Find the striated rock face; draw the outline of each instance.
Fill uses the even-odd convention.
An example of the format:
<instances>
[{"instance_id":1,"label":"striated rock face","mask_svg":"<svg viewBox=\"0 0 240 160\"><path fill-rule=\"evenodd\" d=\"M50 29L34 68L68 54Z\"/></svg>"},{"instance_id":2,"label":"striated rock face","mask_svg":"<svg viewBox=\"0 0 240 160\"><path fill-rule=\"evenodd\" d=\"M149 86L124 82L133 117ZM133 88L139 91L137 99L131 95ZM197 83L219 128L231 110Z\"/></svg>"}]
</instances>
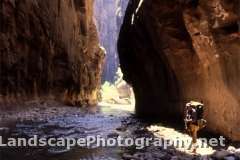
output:
<instances>
[{"instance_id":1,"label":"striated rock face","mask_svg":"<svg viewBox=\"0 0 240 160\"><path fill-rule=\"evenodd\" d=\"M102 46L106 49L106 58L104 67L102 80L107 81L112 83L117 80L116 79L116 73L118 69L119 65L119 60L117 52L117 41L120 29L128 2L128 0L95 0L94 5L95 10L94 8L96 22L99 33L100 42Z\"/></svg>"},{"instance_id":2,"label":"striated rock face","mask_svg":"<svg viewBox=\"0 0 240 160\"><path fill-rule=\"evenodd\" d=\"M190 100L195 100L202 101L206 106L205 117L208 122L208 129L225 135L235 140L240 140L240 134L239 130L240 122L240 93L239 89L240 85L240 54L239 14L240 9L237 0L198 0L163 0L159 1L153 0L130 0L119 39L119 52L121 67L124 73L126 79L134 88L136 99L136 111L139 116L156 116L160 119L178 119L182 114L183 108L185 103Z\"/></svg>"},{"instance_id":3,"label":"striated rock face","mask_svg":"<svg viewBox=\"0 0 240 160\"><path fill-rule=\"evenodd\" d=\"M64 98L69 103L73 105L95 104L97 99L97 94L99 86L103 59L104 55L98 44L98 38L96 28L93 22L93 0L1 0L0 3L0 98L2 102L27 98L33 98L34 96L51 95L62 100Z\"/></svg>"}]
</instances>

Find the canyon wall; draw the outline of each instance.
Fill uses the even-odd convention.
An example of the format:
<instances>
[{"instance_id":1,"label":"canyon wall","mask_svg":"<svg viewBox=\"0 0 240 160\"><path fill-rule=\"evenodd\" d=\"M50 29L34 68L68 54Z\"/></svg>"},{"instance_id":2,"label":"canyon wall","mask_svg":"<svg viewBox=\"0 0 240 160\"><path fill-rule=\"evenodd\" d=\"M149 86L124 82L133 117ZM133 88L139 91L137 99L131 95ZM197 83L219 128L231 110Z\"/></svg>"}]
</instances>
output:
<instances>
[{"instance_id":1,"label":"canyon wall","mask_svg":"<svg viewBox=\"0 0 240 160\"><path fill-rule=\"evenodd\" d=\"M239 89L240 85L240 46L239 21L239 9L238 0L169 0L130 0L121 32L119 38L118 47L121 67L124 74L124 78L133 86L136 99L136 111L139 116L148 117L157 117L158 119L177 120L182 116L185 103L191 100L202 101L205 105L205 118L208 122L207 129L224 135L234 140L240 140L240 93Z\"/></svg>"},{"instance_id":2,"label":"canyon wall","mask_svg":"<svg viewBox=\"0 0 240 160\"><path fill-rule=\"evenodd\" d=\"M42 96L51 96L64 101L72 105L92 105L96 104L98 91L99 86L104 55L98 44L98 37L95 25L93 21L93 0L1 0L0 3L0 102L5 104L12 101L24 100Z\"/></svg>"},{"instance_id":3,"label":"canyon wall","mask_svg":"<svg viewBox=\"0 0 240 160\"><path fill-rule=\"evenodd\" d=\"M101 45L105 48L106 52L106 58L104 66L103 73L102 82L107 81L112 83L116 81L116 73L118 69L119 65L119 60L117 50L117 41L119 33L121 27L125 12L128 2L128 0L95 0L94 4L95 18L98 30Z\"/></svg>"}]
</instances>

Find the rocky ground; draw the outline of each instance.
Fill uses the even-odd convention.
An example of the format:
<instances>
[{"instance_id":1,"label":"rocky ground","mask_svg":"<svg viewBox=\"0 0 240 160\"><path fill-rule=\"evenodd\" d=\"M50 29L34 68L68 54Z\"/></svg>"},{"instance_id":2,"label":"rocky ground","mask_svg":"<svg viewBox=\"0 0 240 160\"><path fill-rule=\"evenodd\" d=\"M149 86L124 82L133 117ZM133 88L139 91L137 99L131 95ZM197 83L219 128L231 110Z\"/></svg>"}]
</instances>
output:
<instances>
[{"instance_id":1,"label":"rocky ground","mask_svg":"<svg viewBox=\"0 0 240 160\"><path fill-rule=\"evenodd\" d=\"M55 102L39 102L34 101L24 104L28 106L23 110L20 108L12 110L10 106L0 113L0 135L11 137L30 137L34 135L37 135L41 137L73 137L75 138L84 137L88 135L99 135L109 137L115 137L119 136L124 137L130 137L134 138L141 137L170 139L175 136L182 138L190 138L180 130L176 130L169 126L163 124L142 122L138 119L134 117L133 112L126 108L128 106L107 106L87 108L82 108L63 106ZM189 150L180 150L174 147L169 147L165 149L161 146L155 146L151 145L141 149L135 149L135 147L121 147L99 148L74 148L69 150L65 150L61 148L53 148L49 147L45 148L0 148L0 160L15 160L19 159L30 160L66 160L101 159L148 160L156 160L160 159L165 160L186 160L197 159L202 160L219 159L232 160L240 158L240 150L229 146L227 150L219 149L216 152L213 148L209 148L203 152L201 152L197 155L193 155Z\"/></svg>"}]
</instances>

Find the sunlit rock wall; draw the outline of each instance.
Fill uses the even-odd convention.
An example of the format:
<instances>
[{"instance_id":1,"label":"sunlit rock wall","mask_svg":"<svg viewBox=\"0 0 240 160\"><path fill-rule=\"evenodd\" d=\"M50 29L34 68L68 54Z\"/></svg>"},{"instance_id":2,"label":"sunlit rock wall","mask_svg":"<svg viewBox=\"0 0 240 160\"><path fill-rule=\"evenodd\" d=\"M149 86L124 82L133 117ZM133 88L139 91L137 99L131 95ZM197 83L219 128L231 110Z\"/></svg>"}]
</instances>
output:
<instances>
[{"instance_id":1,"label":"sunlit rock wall","mask_svg":"<svg viewBox=\"0 0 240 160\"><path fill-rule=\"evenodd\" d=\"M117 70L119 66L119 61L117 51L117 41L120 29L124 16L128 1L129 0L95 0L94 11L95 9L95 18L98 30L101 45L106 49L106 56L103 74L102 81L108 81L112 83L117 79L115 78Z\"/></svg>"},{"instance_id":2,"label":"sunlit rock wall","mask_svg":"<svg viewBox=\"0 0 240 160\"><path fill-rule=\"evenodd\" d=\"M205 116L208 122L207 129L224 135L236 140L240 140L240 90L240 48L239 19L239 5L237 0L170 0L163 0L159 1L153 0L130 0L126 15L119 39L119 53L121 66L126 80L133 86L136 98L136 111L139 116L150 117L156 117L159 119L176 120L182 115L185 102L192 100L202 101L206 105Z\"/></svg>"},{"instance_id":3,"label":"sunlit rock wall","mask_svg":"<svg viewBox=\"0 0 240 160\"><path fill-rule=\"evenodd\" d=\"M100 83L100 79L102 67L101 68L104 55L98 44L98 37L95 25L93 21L93 0L1 0L0 3L0 99L1 103L30 99L42 96L52 96L73 105L82 105L95 104L97 100L97 94Z\"/></svg>"}]
</instances>

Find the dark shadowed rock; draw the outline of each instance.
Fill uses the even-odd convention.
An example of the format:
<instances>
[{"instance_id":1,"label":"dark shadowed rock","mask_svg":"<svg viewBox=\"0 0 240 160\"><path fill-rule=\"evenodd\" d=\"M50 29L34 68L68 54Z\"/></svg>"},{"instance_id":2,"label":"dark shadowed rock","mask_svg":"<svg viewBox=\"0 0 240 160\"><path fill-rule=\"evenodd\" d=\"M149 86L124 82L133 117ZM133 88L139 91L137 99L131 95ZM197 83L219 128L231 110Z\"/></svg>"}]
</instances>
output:
<instances>
[{"instance_id":1,"label":"dark shadowed rock","mask_svg":"<svg viewBox=\"0 0 240 160\"><path fill-rule=\"evenodd\" d=\"M50 95L73 105L96 104L103 59L104 55L98 44L98 40L96 28L92 18L93 12L92 8L93 4L92 0L14 0L2 0L0 3L0 90L1 100L3 103L10 102L26 98L35 98L44 95Z\"/></svg>"},{"instance_id":2,"label":"dark shadowed rock","mask_svg":"<svg viewBox=\"0 0 240 160\"><path fill-rule=\"evenodd\" d=\"M188 3L191 1L179 0L160 0L162 1L148 0L143 1L137 0L130 0L123 26L121 30L118 47L121 66L124 74L124 78L133 86L136 99L136 111L139 116L148 117L156 117L160 119L175 120L182 115L184 105L187 101L192 100L202 101L206 106L205 117L208 122L207 128L215 132L221 133L235 140L240 140L240 133L238 129L240 125L239 112L240 114L240 93L238 88L240 87L240 67L239 63L240 57L239 50L240 52L239 19L239 10L237 1L217 0L200 0L197 4Z\"/></svg>"}]
</instances>

